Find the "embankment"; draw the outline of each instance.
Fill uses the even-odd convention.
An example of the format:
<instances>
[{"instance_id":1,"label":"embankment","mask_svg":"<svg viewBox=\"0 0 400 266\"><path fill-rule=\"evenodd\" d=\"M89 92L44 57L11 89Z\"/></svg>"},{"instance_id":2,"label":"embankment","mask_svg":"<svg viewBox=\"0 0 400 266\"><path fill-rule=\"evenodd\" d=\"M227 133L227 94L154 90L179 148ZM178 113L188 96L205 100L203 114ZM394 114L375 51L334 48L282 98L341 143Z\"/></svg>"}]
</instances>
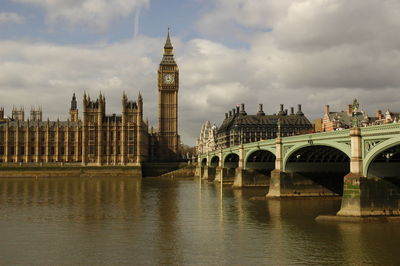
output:
<instances>
[{"instance_id":1,"label":"embankment","mask_svg":"<svg viewBox=\"0 0 400 266\"><path fill-rule=\"evenodd\" d=\"M9 177L78 177L104 177L108 176L129 177L142 177L142 170L140 166L72 166L0 166L0 178Z\"/></svg>"}]
</instances>

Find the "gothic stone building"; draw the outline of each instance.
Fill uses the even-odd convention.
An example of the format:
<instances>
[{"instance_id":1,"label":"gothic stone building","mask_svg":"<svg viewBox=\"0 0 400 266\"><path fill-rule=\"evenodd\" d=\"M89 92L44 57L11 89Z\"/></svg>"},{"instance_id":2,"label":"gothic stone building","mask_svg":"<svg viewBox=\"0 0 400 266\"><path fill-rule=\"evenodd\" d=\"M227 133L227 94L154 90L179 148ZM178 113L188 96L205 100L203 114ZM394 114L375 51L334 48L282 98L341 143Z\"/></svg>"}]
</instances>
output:
<instances>
[{"instance_id":1,"label":"gothic stone building","mask_svg":"<svg viewBox=\"0 0 400 266\"><path fill-rule=\"evenodd\" d=\"M202 154L207 153L216 149L217 147L217 128L214 124L212 127L210 121L206 121L203 125L201 129L200 135L196 142L196 153L198 154Z\"/></svg>"},{"instance_id":2,"label":"gothic stone building","mask_svg":"<svg viewBox=\"0 0 400 266\"><path fill-rule=\"evenodd\" d=\"M30 118L25 120L24 109L13 109L11 118L5 118L3 108L0 109L0 163L49 163L53 162L78 163L85 165L120 165L139 164L145 161L172 161L178 158L179 137L177 125L178 115L177 107L178 101L179 71L173 55L173 49L168 31L167 40L164 49L164 55L158 71L158 82L159 106L158 110L159 130L148 132L149 124L143 121L143 100L140 92L136 101L130 101L124 92L122 99L122 113L118 115L106 115L106 98L101 94L95 101L84 93L83 102L82 118L80 120L75 93L72 98L68 121L42 121L42 109L31 109Z\"/></svg>"},{"instance_id":3,"label":"gothic stone building","mask_svg":"<svg viewBox=\"0 0 400 266\"><path fill-rule=\"evenodd\" d=\"M225 114L225 118L218 130L217 143L218 148L225 148L241 144L263 140L276 138L278 133L278 124L280 123L281 132L280 133L283 137L288 136L309 133L312 131L313 127L309 120L305 116L301 109L301 105L298 105L298 110L295 114L293 106L289 115L288 110L284 110L284 105L281 103L280 110L277 114L270 115L266 115L263 110L263 105L259 104L259 110L256 115L249 115L246 113L244 104L241 104L241 107L238 106Z\"/></svg>"}]
</instances>

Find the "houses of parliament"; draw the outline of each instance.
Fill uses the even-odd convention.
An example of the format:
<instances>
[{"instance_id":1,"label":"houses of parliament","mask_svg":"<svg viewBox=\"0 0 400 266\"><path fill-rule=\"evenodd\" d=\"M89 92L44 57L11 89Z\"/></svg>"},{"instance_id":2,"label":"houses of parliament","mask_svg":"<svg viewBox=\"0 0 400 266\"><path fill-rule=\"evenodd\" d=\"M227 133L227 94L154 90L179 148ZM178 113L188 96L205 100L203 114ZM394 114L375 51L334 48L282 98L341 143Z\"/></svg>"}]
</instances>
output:
<instances>
[{"instance_id":1,"label":"houses of parliament","mask_svg":"<svg viewBox=\"0 0 400 266\"><path fill-rule=\"evenodd\" d=\"M137 165L146 161L174 161L178 159L180 138L178 134L178 108L179 70L174 58L174 52L168 31L163 57L158 70L158 130L149 129L149 124L143 120L143 99L140 93L135 101L129 99L125 93L122 95L121 108L123 112L119 115L106 115L106 98L101 93L97 99L92 99L85 93L83 97L82 119L80 118L76 96L72 96L68 121L43 121L41 108L31 109L29 118L25 119L24 109L13 108L11 117L5 117L4 108L0 108L0 163L80 163L84 165Z\"/></svg>"}]
</instances>

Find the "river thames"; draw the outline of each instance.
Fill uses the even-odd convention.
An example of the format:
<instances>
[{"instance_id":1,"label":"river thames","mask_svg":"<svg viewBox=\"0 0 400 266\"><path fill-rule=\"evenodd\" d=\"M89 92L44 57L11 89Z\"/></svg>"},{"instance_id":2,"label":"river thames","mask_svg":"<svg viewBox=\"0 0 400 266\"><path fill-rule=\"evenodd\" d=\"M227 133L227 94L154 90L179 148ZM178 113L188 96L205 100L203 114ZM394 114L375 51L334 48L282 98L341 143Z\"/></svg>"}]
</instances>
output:
<instances>
[{"instance_id":1,"label":"river thames","mask_svg":"<svg viewBox=\"0 0 400 266\"><path fill-rule=\"evenodd\" d=\"M309 199L256 201L252 197L265 195L266 189L253 189L233 190L228 186L222 187L218 184L201 182L196 178L181 179L91 178L49 178L45 179L0 179L0 265L20 264L73 265L79 264L92 265L130 264L135 265L151 264L244 265L271 264L278 265L400 265L400 223L319 223L313 219L320 214L334 214L340 209L340 199Z\"/></svg>"}]
</instances>

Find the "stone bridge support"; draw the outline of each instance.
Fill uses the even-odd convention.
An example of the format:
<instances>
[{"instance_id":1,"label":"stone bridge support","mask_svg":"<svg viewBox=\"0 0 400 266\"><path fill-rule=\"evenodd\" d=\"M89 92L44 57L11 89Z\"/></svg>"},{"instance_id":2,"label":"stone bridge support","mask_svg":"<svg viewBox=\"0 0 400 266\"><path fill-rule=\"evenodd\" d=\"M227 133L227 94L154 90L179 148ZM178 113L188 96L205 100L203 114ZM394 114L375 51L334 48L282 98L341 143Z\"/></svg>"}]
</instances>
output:
<instances>
[{"instance_id":1,"label":"stone bridge support","mask_svg":"<svg viewBox=\"0 0 400 266\"><path fill-rule=\"evenodd\" d=\"M351 146L351 152L350 173L344 177L344 188L342 200L341 208L337 215L344 216L361 216L361 187L360 185L363 181L365 179L363 175L362 150L362 141L361 132L360 128L354 128L350 130Z\"/></svg>"},{"instance_id":2,"label":"stone bridge support","mask_svg":"<svg viewBox=\"0 0 400 266\"><path fill-rule=\"evenodd\" d=\"M222 150L221 150L218 155L219 159L218 166L216 168L215 173L215 177L214 181L223 183L223 172L224 174L223 167L223 154Z\"/></svg>"},{"instance_id":3,"label":"stone bridge support","mask_svg":"<svg viewBox=\"0 0 400 266\"><path fill-rule=\"evenodd\" d=\"M195 176L199 176L197 177L202 178L202 160L200 156L198 156L196 168L195 172Z\"/></svg>"},{"instance_id":4,"label":"stone bridge support","mask_svg":"<svg viewBox=\"0 0 400 266\"><path fill-rule=\"evenodd\" d=\"M235 188L243 187L243 179L246 172L246 171L244 168L244 148L242 143L239 148L239 158L238 167L236 168L234 181L233 186Z\"/></svg>"},{"instance_id":5,"label":"stone bridge support","mask_svg":"<svg viewBox=\"0 0 400 266\"><path fill-rule=\"evenodd\" d=\"M202 179L207 180L209 180L210 172L210 156L208 153L206 159L206 164L204 165L202 165L203 170L202 171Z\"/></svg>"},{"instance_id":6,"label":"stone bridge support","mask_svg":"<svg viewBox=\"0 0 400 266\"><path fill-rule=\"evenodd\" d=\"M267 197L278 197L285 196L284 189L283 185L285 181L286 175L283 171L283 145L282 138L278 137L275 142L276 148L276 152L275 154L276 158L275 165L275 169L271 172L271 176L269 192L268 191Z\"/></svg>"},{"instance_id":7,"label":"stone bridge support","mask_svg":"<svg viewBox=\"0 0 400 266\"><path fill-rule=\"evenodd\" d=\"M353 128L350 132L352 151L351 163L350 168L350 173L344 177L344 191L342 199L341 210L336 214L339 216L383 216L400 215L400 188L384 178L367 177L367 173L363 173L363 162L362 137L360 128Z\"/></svg>"}]
</instances>

